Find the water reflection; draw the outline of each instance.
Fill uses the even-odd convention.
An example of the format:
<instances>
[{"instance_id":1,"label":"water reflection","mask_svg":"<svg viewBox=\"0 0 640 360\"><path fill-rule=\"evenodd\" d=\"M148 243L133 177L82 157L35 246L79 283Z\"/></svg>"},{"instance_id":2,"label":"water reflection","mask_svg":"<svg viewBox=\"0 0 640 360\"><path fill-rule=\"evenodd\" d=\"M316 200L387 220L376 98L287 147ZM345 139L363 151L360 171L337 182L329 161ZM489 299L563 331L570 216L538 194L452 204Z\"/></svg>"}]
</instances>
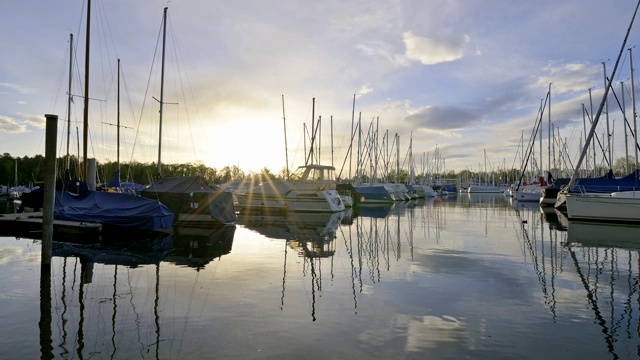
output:
<instances>
[{"instance_id":1,"label":"water reflection","mask_svg":"<svg viewBox=\"0 0 640 360\"><path fill-rule=\"evenodd\" d=\"M519 214L523 219L521 232L524 248L523 255L531 259L538 276L543 296L553 315L554 322L557 318L558 305L557 296L566 296L567 286L557 287L560 281L564 282L572 275L578 276L573 289L575 301L590 309L595 323L600 329L604 345L612 358L624 358L640 356L640 348L635 345L640 339L640 298L638 290L638 278L640 262L640 227L633 225L569 221L564 214L554 209L543 208L538 211L535 207Z\"/></svg>"},{"instance_id":2,"label":"water reflection","mask_svg":"<svg viewBox=\"0 0 640 360\"><path fill-rule=\"evenodd\" d=\"M174 358L233 357L299 357L309 353L335 357L384 357L489 358L557 358L561 357L628 358L640 357L640 301L638 287L640 227L570 222L561 213L530 203L518 203L499 195L461 195L399 203L378 207L370 205L335 214L293 214L289 216L240 216L238 227L205 230L179 227L171 237L127 247L56 244L49 287L44 277L41 287L41 354L65 358L112 357ZM0 270L8 272L14 254L9 248L0 250ZM293 328L300 341L288 342ZM0 278L1 285L12 277Z\"/></svg>"},{"instance_id":3,"label":"water reflection","mask_svg":"<svg viewBox=\"0 0 640 360\"><path fill-rule=\"evenodd\" d=\"M41 318L40 325L42 358L93 357L99 353L103 357L118 358L121 351L128 355L138 344L140 353L145 357L160 358L161 330L160 311L161 285L161 261L182 265L199 270L215 258L230 253L236 226L211 229L174 227L174 234L160 239L140 239L124 242L110 242L106 244L82 244L53 242L52 252L54 263L56 258L63 259L55 269L62 273L54 272L53 277L41 275ZM110 343L101 345L111 350L96 352L95 343L89 350L85 349L88 341L92 341L96 335L111 339ZM142 266L151 266L153 277L145 278L149 273L132 272ZM51 320L50 290L60 299L55 299L56 304L53 308L55 318ZM90 286L94 281L94 266L100 265L99 280L97 286ZM59 334L54 337L51 333L52 323L59 328ZM55 343L57 351L53 351L49 343ZM136 328L131 328L132 317ZM111 288L104 285L112 282ZM111 272L111 279L105 278Z\"/></svg>"},{"instance_id":4,"label":"water reflection","mask_svg":"<svg viewBox=\"0 0 640 360\"><path fill-rule=\"evenodd\" d=\"M322 291L323 283L323 260L328 259L330 266L330 277L334 278L333 267L333 257L335 253L337 230L342 223L350 224L353 220L351 209L347 212L329 213L293 213L275 216L271 215L241 214L238 219L239 224L260 233L269 238L285 240L284 245L284 254L281 299L281 310L285 309L285 302L287 283L287 261L290 249L297 257L302 259L302 274L303 278L309 277L311 313L312 320L316 322L316 294Z\"/></svg>"},{"instance_id":5,"label":"water reflection","mask_svg":"<svg viewBox=\"0 0 640 360\"><path fill-rule=\"evenodd\" d=\"M172 242L174 246L174 250L166 257L165 261L195 269L199 271L216 258L231 253L236 226L224 226L215 228L183 227L173 227L173 233L169 238Z\"/></svg>"}]
</instances>

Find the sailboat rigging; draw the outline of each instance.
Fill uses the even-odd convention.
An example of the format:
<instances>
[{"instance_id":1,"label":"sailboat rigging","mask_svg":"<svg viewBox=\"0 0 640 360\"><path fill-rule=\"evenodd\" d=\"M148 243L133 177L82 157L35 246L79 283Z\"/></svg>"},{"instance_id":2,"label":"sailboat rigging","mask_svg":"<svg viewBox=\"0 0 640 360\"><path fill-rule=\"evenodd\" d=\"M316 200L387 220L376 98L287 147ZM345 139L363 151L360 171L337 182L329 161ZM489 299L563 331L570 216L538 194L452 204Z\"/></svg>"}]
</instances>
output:
<instances>
[{"instance_id":1,"label":"sailboat rigging","mask_svg":"<svg viewBox=\"0 0 640 360\"><path fill-rule=\"evenodd\" d=\"M158 157L157 171L158 179L140 194L146 198L159 200L176 214L174 225L203 226L213 226L234 225L237 219L233 201L233 194L209 183L203 176L171 177L163 177L161 165L162 145L162 129L164 97L164 83L167 13L168 7L165 7L163 12L162 29L163 34L162 51L161 82L160 97Z\"/></svg>"}]
</instances>

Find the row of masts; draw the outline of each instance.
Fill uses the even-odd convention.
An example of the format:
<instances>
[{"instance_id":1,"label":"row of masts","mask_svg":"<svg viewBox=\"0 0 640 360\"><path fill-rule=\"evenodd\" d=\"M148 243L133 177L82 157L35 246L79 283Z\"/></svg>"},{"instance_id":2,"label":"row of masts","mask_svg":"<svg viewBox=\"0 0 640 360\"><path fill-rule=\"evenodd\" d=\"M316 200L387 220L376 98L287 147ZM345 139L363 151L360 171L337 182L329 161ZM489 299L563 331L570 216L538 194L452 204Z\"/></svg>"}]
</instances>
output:
<instances>
[{"instance_id":1,"label":"row of masts","mask_svg":"<svg viewBox=\"0 0 640 360\"><path fill-rule=\"evenodd\" d=\"M91 0L87 0L87 9L86 37L85 60L84 95L82 96L84 100L83 123L83 139L82 170L80 175L85 180L89 178L88 158L89 106L90 97L89 92L90 52L90 44ZM74 96L72 92L73 68L73 33L71 33L69 40L69 72L67 102L67 130L66 159L65 167L68 171L70 167L71 111L71 106ZM157 173L160 178L162 175L161 167L162 131L164 96L165 45L166 43L166 29L167 9L165 6L163 16L163 39L162 56L161 79L159 121L159 137L158 154ZM117 59L117 109L116 113L117 121L115 125L117 128L117 165L118 175L120 172L120 131L122 126L120 120L120 91L121 69L120 59Z\"/></svg>"},{"instance_id":2,"label":"row of masts","mask_svg":"<svg viewBox=\"0 0 640 360\"><path fill-rule=\"evenodd\" d=\"M383 181L388 182L393 173L397 183L401 177L401 172L405 164L408 163L408 171L409 181L414 182L415 178L416 163L412 153L413 141L411 136L408 152L401 166L400 163L400 136L396 133L392 141L387 129L380 144L379 134L379 116L373 119L366 133L362 130L362 113L359 113L357 124L355 120L355 100L356 96L354 93L354 101L349 146L338 177L342 178L342 173L347 162L349 163L348 170L348 178L356 183L360 183L373 180L374 182ZM310 131L304 123L304 165L319 164L321 160L322 137L321 136L322 116L318 116L316 121L315 107L316 102L314 97L312 103L311 115L312 121ZM289 163L285 109L283 94L282 101L285 145L286 175L289 176ZM331 166L335 166L334 161L333 130L333 116L330 120L331 130ZM435 168L439 169L443 167L444 161L438 154L437 146L434 158ZM354 142L356 144L355 178L352 174L353 152ZM426 164L423 159L423 177ZM378 172L382 172L382 177L378 176ZM391 165L395 159L395 166ZM309 146L306 145L309 138Z\"/></svg>"}]
</instances>

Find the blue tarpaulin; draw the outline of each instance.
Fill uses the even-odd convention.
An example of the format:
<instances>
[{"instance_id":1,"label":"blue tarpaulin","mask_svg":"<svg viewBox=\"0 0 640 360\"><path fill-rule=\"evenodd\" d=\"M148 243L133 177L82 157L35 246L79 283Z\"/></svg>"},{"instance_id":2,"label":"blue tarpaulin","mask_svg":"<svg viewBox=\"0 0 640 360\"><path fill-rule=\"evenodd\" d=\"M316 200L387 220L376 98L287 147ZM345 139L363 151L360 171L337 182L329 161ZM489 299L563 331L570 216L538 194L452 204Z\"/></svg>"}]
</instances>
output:
<instances>
[{"instance_id":1,"label":"blue tarpaulin","mask_svg":"<svg viewBox=\"0 0 640 360\"><path fill-rule=\"evenodd\" d=\"M171 229L175 214L159 201L130 194L93 191L85 191L78 195L63 191L56 191L55 200L54 218L60 220L91 222L148 230Z\"/></svg>"}]
</instances>

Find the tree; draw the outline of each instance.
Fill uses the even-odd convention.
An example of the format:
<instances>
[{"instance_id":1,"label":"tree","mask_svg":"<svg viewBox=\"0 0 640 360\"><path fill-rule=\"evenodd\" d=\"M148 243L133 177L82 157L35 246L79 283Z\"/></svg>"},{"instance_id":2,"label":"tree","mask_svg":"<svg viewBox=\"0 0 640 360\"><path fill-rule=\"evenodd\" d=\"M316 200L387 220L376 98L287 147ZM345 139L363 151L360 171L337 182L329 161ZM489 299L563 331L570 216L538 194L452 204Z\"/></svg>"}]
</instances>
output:
<instances>
[{"instance_id":1,"label":"tree","mask_svg":"<svg viewBox=\"0 0 640 360\"><path fill-rule=\"evenodd\" d=\"M635 157L629 156L629 160L628 164L625 157L621 157L615 160L613 168L615 176L623 176L628 174L635 170L636 164Z\"/></svg>"}]
</instances>

